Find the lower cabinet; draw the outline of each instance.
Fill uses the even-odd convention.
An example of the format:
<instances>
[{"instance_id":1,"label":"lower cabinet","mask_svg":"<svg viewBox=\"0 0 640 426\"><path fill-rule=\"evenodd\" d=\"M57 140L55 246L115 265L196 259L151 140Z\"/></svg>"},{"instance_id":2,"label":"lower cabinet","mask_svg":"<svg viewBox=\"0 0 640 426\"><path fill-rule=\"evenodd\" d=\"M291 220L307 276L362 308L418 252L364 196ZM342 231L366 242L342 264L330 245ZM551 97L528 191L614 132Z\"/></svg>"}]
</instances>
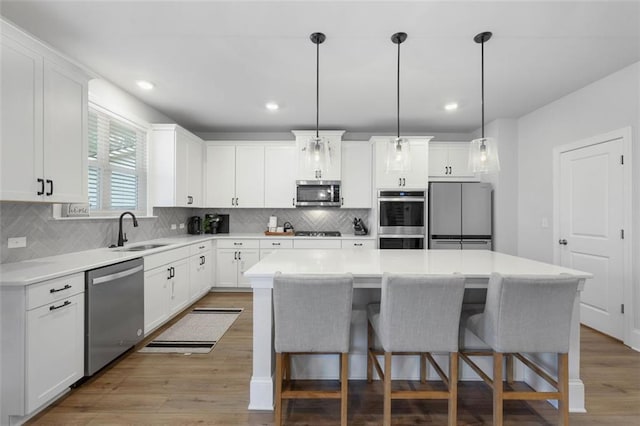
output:
<instances>
[{"instance_id":1,"label":"lower cabinet","mask_svg":"<svg viewBox=\"0 0 640 426\"><path fill-rule=\"evenodd\" d=\"M2 376L2 385L0 389L0 424L8 424L21 423L18 419L30 415L47 404L84 376L84 334L85 328L84 273L78 273L22 287L0 287L0 333L2 337L2 344L0 348L0 357Z\"/></svg>"},{"instance_id":2,"label":"lower cabinet","mask_svg":"<svg viewBox=\"0 0 640 426\"><path fill-rule=\"evenodd\" d=\"M211 242L209 241L191 246L190 269L190 301L194 301L210 291L213 279L214 259L211 249Z\"/></svg>"},{"instance_id":3,"label":"lower cabinet","mask_svg":"<svg viewBox=\"0 0 640 426\"><path fill-rule=\"evenodd\" d=\"M349 248L372 249L376 249L376 241L372 239L346 239L342 241L342 249Z\"/></svg>"},{"instance_id":4,"label":"lower cabinet","mask_svg":"<svg viewBox=\"0 0 640 426\"><path fill-rule=\"evenodd\" d=\"M190 287L189 264L190 247L185 247L145 257L144 300L144 330L145 336L171 317L185 308L190 302Z\"/></svg>"},{"instance_id":5,"label":"lower cabinet","mask_svg":"<svg viewBox=\"0 0 640 426\"><path fill-rule=\"evenodd\" d=\"M259 240L254 240L247 239L243 240L218 240L216 254L216 287L237 287L250 288L250 281L244 277L243 273L260 260Z\"/></svg>"}]
</instances>

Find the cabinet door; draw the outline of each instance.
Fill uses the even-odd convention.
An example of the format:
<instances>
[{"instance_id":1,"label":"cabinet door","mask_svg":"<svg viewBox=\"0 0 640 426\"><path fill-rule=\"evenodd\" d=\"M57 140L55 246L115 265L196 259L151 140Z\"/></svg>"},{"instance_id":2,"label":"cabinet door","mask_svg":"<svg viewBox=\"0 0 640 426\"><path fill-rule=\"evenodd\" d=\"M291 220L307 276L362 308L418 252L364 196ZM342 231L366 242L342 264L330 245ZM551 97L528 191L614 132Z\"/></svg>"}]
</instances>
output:
<instances>
[{"instance_id":1,"label":"cabinet door","mask_svg":"<svg viewBox=\"0 0 640 426\"><path fill-rule=\"evenodd\" d=\"M387 146L391 137L387 138L377 139L375 143L376 184L376 187L380 189L387 188L391 189L401 187L403 174L396 171L386 172ZM413 167L413 160L412 165Z\"/></svg>"},{"instance_id":2,"label":"cabinet door","mask_svg":"<svg viewBox=\"0 0 640 426\"><path fill-rule=\"evenodd\" d=\"M213 283L214 271L214 256L212 255L212 251L209 250L201 254L203 258L203 263L199 271L199 278L201 293L203 294L209 292L211 288Z\"/></svg>"},{"instance_id":3,"label":"cabinet door","mask_svg":"<svg viewBox=\"0 0 640 426\"><path fill-rule=\"evenodd\" d=\"M244 272L250 268L254 265L260 260L259 255L259 249L244 249L239 252L238 271L238 287L250 287L250 280L244 277Z\"/></svg>"},{"instance_id":4,"label":"cabinet door","mask_svg":"<svg viewBox=\"0 0 640 426\"><path fill-rule=\"evenodd\" d=\"M429 147L429 177L449 177L449 171L448 167L450 166L448 156L449 150L446 144L430 142Z\"/></svg>"},{"instance_id":5,"label":"cabinet door","mask_svg":"<svg viewBox=\"0 0 640 426\"><path fill-rule=\"evenodd\" d=\"M174 167L175 173L174 179L175 191L175 196L174 205L177 207L188 207L188 185L190 172L189 155L189 139L179 131L177 129L174 136L175 140L174 150L175 148L175 163Z\"/></svg>"},{"instance_id":6,"label":"cabinet door","mask_svg":"<svg viewBox=\"0 0 640 426\"><path fill-rule=\"evenodd\" d=\"M190 296L189 267L188 259L184 259L172 264L174 277L171 279L170 286L170 316L183 310L188 305Z\"/></svg>"},{"instance_id":7,"label":"cabinet door","mask_svg":"<svg viewBox=\"0 0 640 426\"><path fill-rule=\"evenodd\" d=\"M43 115L44 157L44 177L47 181L45 196L45 201L60 202L87 202L88 198L87 171L87 84L85 78L45 60L44 65L43 95L44 103Z\"/></svg>"},{"instance_id":8,"label":"cabinet door","mask_svg":"<svg viewBox=\"0 0 640 426\"><path fill-rule=\"evenodd\" d=\"M42 114L42 57L3 35L0 53L0 102L3 107L0 116L0 133L1 137L0 156L0 200L28 201L41 200L44 196L36 194L41 190L41 185L36 179L43 179Z\"/></svg>"},{"instance_id":9,"label":"cabinet door","mask_svg":"<svg viewBox=\"0 0 640 426\"><path fill-rule=\"evenodd\" d=\"M237 277L238 273L237 258L238 250L228 249L217 249L216 272L216 287L237 287Z\"/></svg>"},{"instance_id":10,"label":"cabinet door","mask_svg":"<svg viewBox=\"0 0 640 426\"><path fill-rule=\"evenodd\" d=\"M235 197L235 146L230 146L208 145L206 151L206 207L232 207L232 201Z\"/></svg>"},{"instance_id":11,"label":"cabinet door","mask_svg":"<svg viewBox=\"0 0 640 426\"><path fill-rule=\"evenodd\" d=\"M235 186L236 206L244 208L251 207L264 207L264 173L265 167L264 146L237 146L236 151L235 176Z\"/></svg>"},{"instance_id":12,"label":"cabinet door","mask_svg":"<svg viewBox=\"0 0 640 426\"><path fill-rule=\"evenodd\" d=\"M425 141L418 141L410 140L411 164L411 168L408 172L404 173L403 179L403 187L409 188L423 189L427 187L428 181L428 143Z\"/></svg>"},{"instance_id":13,"label":"cabinet door","mask_svg":"<svg viewBox=\"0 0 640 426\"><path fill-rule=\"evenodd\" d=\"M296 170L294 166L296 159L295 146L276 146L274 147L265 147L265 207L274 208L295 208L296 184Z\"/></svg>"},{"instance_id":14,"label":"cabinet door","mask_svg":"<svg viewBox=\"0 0 640 426\"><path fill-rule=\"evenodd\" d=\"M203 207L203 176L202 172L203 168L203 150L202 143L198 140L192 139L188 139L187 145L188 147L188 167L187 174L188 178L187 191L187 204L191 207Z\"/></svg>"},{"instance_id":15,"label":"cabinet door","mask_svg":"<svg viewBox=\"0 0 640 426\"><path fill-rule=\"evenodd\" d=\"M27 311L26 337L27 341L26 354L26 412L31 413L75 382L84 376L84 292L60 301Z\"/></svg>"},{"instance_id":16,"label":"cabinet door","mask_svg":"<svg viewBox=\"0 0 640 426\"><path fill-rule=\"evenodd\" d=\"M372 202L372 176L371 172L372 164L372 148L369 142L346 141L342 143L342 174L341 186L342 208L371 208Z\"/></svg>"},{"instance_id":17,"label":"cabinet door","mask_svg":"<svg viewBox=\"0 0 640 426\"><path fill-rule=\"evenodd\" d=\"M170 284L170 277L169 266L164 266L145 272L144 277L144 329L145 335L164 322L169 316Z\"/></svg>"},{"instance_id":18,"label":"cabinet door","mask_svg":"<svg viewBox=\"0 0 640 426\"><path fill-rule=\"evenodd\" d=\"M469 170L468 163L469 144L464 142L456 142L449 145L448 151L449 165L451 168L451 176L459 178L473 178L475 177L474 173Z\"/></svg>"}]
</instances>

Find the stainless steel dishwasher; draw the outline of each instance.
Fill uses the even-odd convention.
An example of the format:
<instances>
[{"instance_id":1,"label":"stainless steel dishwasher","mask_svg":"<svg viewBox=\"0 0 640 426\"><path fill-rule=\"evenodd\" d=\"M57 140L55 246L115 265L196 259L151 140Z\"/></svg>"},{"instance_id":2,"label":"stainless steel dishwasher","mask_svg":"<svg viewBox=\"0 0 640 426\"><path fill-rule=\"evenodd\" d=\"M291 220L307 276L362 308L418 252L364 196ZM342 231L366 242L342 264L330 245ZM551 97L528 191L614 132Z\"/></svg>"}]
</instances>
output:
<instances>
[{"instance_id":1,"label":"stainless steel dishwasher","mask_svg":"<svg viewBox=\"0 0 640 426\"><path fill-rule=\"evenodd\" d=\"M85 318L85 376L91 376L120 355L143 339L144 315L144 270L142 257L132 260L85 272L85 297L86 301Z\"/></svg>"}]
</instances>

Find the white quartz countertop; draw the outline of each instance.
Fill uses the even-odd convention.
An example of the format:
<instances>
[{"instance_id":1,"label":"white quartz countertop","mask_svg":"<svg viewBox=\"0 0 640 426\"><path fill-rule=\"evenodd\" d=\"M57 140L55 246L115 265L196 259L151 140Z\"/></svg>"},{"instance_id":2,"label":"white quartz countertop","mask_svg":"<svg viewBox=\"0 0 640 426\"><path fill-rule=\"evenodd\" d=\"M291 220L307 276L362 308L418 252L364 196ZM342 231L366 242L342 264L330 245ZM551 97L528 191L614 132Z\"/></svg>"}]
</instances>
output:
<instances>
[{"instance_id":1,"label":"white quartz countertop","mask_svg":"<svg viewBox=\"0 0 640 426\"><path fill-rule=\"evenodd\" d=\"M266 236L262 233L234 233L232 234L218 234L184 235L180 236L126 244L126 247L136 246L144 244L167 244L164 246L148 250L131 252L122 250L122 248L101 248L11 263L0 264L0 287L29 285L39 282L71 274L101 267L197 243L203 241L225 239L272 239L276 238L307 239L372 239L376 238L370 235L364 236L355 236L351 234L345 234L340 237L320 237Z\"/></svg>"},{"instance_id":2,"label":"white quartz countertop","mask_svg":"<svg viewBox=\"0 0 640 426\"><path fill-rule=\"evenodd\" d=\"M459 273L470 279L487 279L493 271L505 274L530 275L558 275L564 273L585 279L593 276L589 273L519 257L483 250L373 250L359 249L325 250L318 249L304 250L287 249L275 251L246 271L244 275L252 280L252 287L270 285L267 280L258 280L272 277L278 271L288 274L332 274L351 273L356 278L380 278L384 272L411 274L446 274Z\"/></svg>"}]
</instances>

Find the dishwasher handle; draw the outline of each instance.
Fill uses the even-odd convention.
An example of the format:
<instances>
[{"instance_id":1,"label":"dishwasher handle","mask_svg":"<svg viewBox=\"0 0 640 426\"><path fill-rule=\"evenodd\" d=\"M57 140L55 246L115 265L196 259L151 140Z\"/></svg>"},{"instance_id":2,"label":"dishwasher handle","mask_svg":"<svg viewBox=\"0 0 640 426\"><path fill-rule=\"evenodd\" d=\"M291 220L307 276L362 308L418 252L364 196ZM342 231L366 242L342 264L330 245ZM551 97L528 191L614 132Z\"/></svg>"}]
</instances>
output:
<instances>
[{"instance_id":1,"label":"dishwasher handle","mask_svg":"<svg viewBox=\"0 0 640 426\"><path fill-rule=\"evenodd\" d=\"M92 279L92 285L97 285L105 283L119 279L128 276L132 275L143 270L143 265L139 265L139 266L120 272L113 274L108 275L95 278Z\"/></svg>"}]
</instances>

